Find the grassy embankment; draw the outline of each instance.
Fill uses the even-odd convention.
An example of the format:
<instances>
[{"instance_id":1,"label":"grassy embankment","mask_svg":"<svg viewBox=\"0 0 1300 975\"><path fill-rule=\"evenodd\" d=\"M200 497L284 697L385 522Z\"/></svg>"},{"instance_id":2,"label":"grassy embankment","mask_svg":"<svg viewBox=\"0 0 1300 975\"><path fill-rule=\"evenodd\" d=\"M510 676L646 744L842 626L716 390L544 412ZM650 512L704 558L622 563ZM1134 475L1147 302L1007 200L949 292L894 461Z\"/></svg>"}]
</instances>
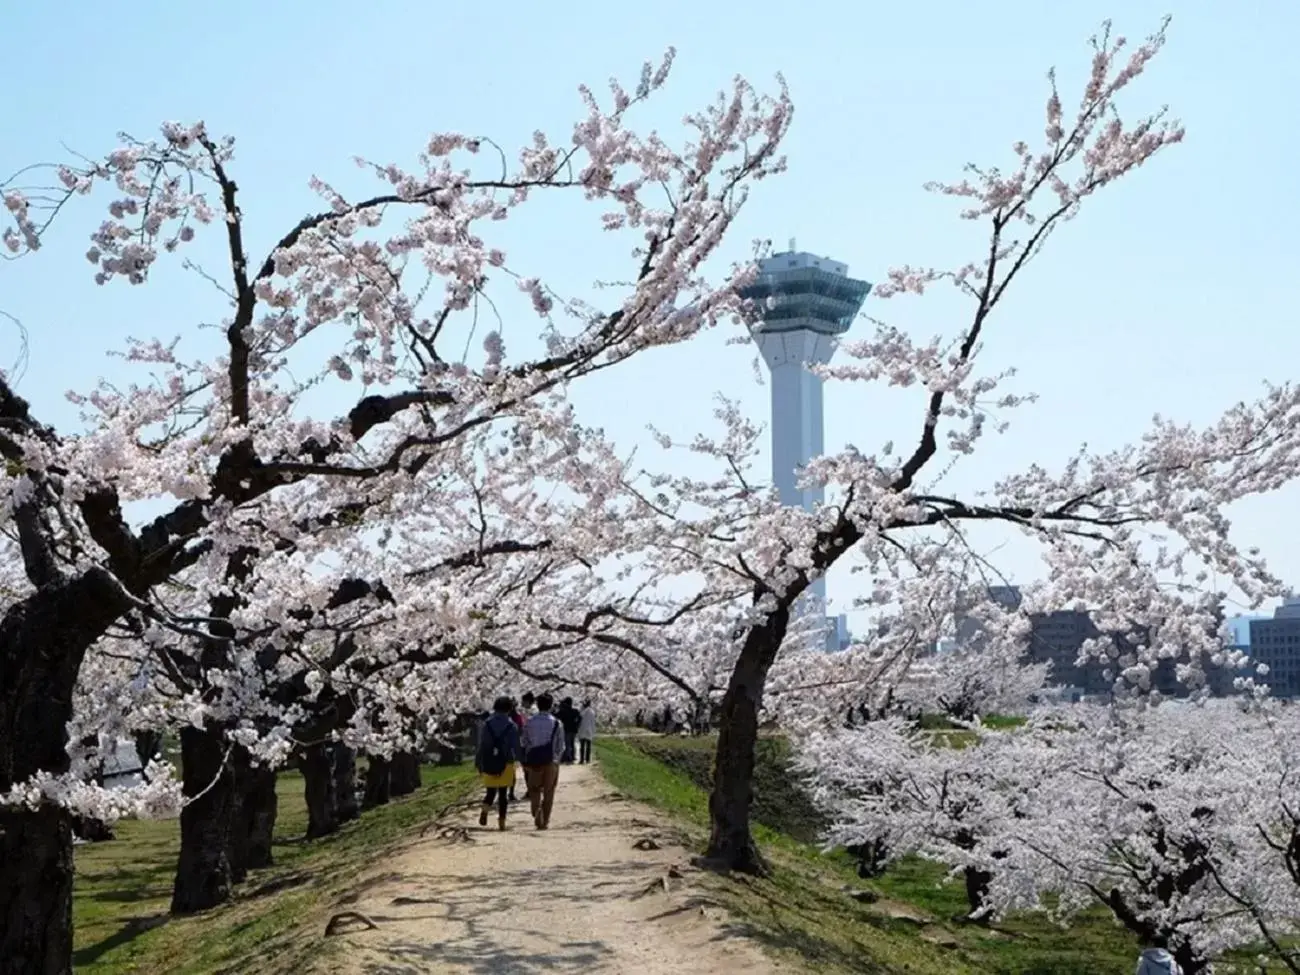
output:
<instances>
[{"instance_id":1,"label":"grassy embankment","mask_svg":"<svg viewBox=\"0 0 1300 975\"><path fill-rule=\"evenodd\" d=\"M1130 975L1138 952L1137 944L1102 913L1087 914L1064 930L1039 915L1016 917L988 928L958 921L967 906L961 884L945 884L942 867L916 859L899 863L875 881L858 880L852 859L842 854L821 854L815 844L822 822L787 770L785 744L777 738L761 741L755 791L756 836L775 869L770 879L711 883L711 889L742 930L779 952L810 961L817 971L925 975ZM707 823L707 786L711 778L713 741L652 738L599 742L597 751L603 772L612 786L629 797L657 806L683 824L693 843L701 843ZM866 904L850 894L867 890L879 900Z\"/></svg>"},{"instance_id":2,"label":"grassy embankment","mask_svg":"<svg viewBox=\"0 0 1300 975\"><path fill-rule=\"evenodd\" d=\"M296 972L331 947L321 930L329 903L393 848L414 837L449 805L463 798L472 780L472 768L423 768L420 791L368 812L331 837L304 842L307 817L300 774L284 772L278 778L279 812L275 831L274 866L253 872L231 903L197 916L169 920L167 912L179 843L179 821L125 821L118 824L116 840L77 847L74 904L75 946L74 971L88 975L197 975L221 972L261 975Z\"/></svg>"}]
</instances>

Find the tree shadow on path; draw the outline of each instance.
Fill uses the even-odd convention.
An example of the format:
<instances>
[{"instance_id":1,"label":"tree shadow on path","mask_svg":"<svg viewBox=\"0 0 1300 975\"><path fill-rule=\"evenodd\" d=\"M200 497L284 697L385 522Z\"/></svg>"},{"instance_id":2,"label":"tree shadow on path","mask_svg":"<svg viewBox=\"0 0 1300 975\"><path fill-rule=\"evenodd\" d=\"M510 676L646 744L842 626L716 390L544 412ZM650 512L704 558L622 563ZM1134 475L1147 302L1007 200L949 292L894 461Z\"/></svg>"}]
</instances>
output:
<instances>
[{"instance_id":1,"label":"tree shadow on path","mask_svg":"<svg viewBox=\"0 0 1300 975\"><path fill-rule=\"evenodd\" d=\"M594 937L574 938L563 933L587 928L582 919L597 903L634 896L644 890L648 863L634 859L545 868L529 867L524 849L520 865L482 877L450 877L434 873L405 875L404 884L407 893L383 909L384 926L392 932L392 940L366 946L374 953L385 957L368 962L362 969L369 975L422 975L431 971L461 971L484 975L518 975L598 971L615 953L607 943ZM429 931L429 940L416 940L414 925ZM548 919L558 919L553 928Z\"/></svg>"}]
</instances>

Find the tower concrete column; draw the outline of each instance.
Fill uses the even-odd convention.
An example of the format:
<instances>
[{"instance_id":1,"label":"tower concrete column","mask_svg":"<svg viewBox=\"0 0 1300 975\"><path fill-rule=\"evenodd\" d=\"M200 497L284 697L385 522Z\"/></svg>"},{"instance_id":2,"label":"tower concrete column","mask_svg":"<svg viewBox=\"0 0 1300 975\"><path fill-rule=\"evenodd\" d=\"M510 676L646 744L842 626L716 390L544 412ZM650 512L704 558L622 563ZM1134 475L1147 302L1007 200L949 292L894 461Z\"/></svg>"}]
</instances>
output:
<instances>
[{"instance_id":1,"label":"tower concrete column","mask_svg":"<svg viewBox=\"0 0 1300 975\"><path fill-rule=\"evenodd\" d=\"M771 373L771 415L772 477L782 503L812 511L824 501L822 489L797 486L800 473L809 461L824 453L823 381L808 366L830 363L839 336L849 329L872 285L847 277L847 265L793 249L793 240L790 251L761 261L757 279L741 293L758 304L760 319L752 334ZM825 614L825 579L817 579L811 587L803 611Z\"/></svg>"}]
</instances>

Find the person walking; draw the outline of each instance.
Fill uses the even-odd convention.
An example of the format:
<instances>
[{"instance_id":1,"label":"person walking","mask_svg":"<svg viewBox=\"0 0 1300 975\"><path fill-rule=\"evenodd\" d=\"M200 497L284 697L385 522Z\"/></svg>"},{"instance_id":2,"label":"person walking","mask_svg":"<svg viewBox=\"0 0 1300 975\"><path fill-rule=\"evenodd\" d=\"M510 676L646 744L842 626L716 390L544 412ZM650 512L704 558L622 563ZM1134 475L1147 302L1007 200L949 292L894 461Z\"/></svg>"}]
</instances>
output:
<instances>
[{"instance_id":1,"label":"person walking","mask_svg":"<svg viewBox=\"0 0 1300 975\"><path fill-rule=\"evenodd\" d=\"M525 720L519 709L517 702L512 698L510 700L511 707L510 714L511 721L515 724L520 736L520 742L522 742L522 734L525 724ZM517 801L514 782L512 782L508 795L508 800L511 804ZM520 753L520 758L522 758L522 753Z\"/></svg>"},{"instance_id":2,"label":"person walking","mask_svg":"<svg viewBox=\"0 0 1300 975\"><path fill-rule=\"evenodd\" d=\"M521 706L519 710L520 716L520 723L521 743L524 726L535 712L536 695L531 691L525 691L521 697L520 702ZM530 801L530 795L527 778L525 774L525 793L522 801Z\"/></svg>"},{"instance_id":3,"label":"person walking","mask_svg":"<svg viewBox=\"0 0 1300 975\"><path fill-rule=\"evenodd\" d=\"M556 715L563 727L565 735L565 748L562 758L563 764L573 764L576 760L576 749L577 733L580 722L580 715L571 697L565 697L561 703Z\"/></svg>"},{"instance_id":4,"label":"person walking","mask_svg":"<svg viewBox=\"0 0 1300 975\"><path fill-rule=\"evenodd\" d=\"M524 756L523 746L524 736L524 715L520 714L519 703L514 698L510 698L510 718L519 732L520 749L519 754L521 760ZM510 791L510 802L519 802L519 797L515 796L515 785L511 784ZM523 766L519 766L519 774L523 775Z\"/></svg>"},{"instance_id":5,"label":"person walking","mask_svg":"<svg viewBox=\"0 0 1300 975\"><path fill-rule=\"evenodd\" d=\"M520 757L520 739L518 727L510 717L512 703L509 697L498 697L494 703L492 715L485 721L481 729L476 757L476 766L486 790L479 818L479 826L486 826L495 800L498 810L498 829L502 831L506 829L510 788L514 785L517 762Z\"/></svg>"},{"instance_id":6,"label":"person walking","mask_svg":"<svg viewBox=\"0 0 1300 975\"><path fill-rule=\"evenodd\" d=\"M551 694L543 693L536 698L537 713L526 722L523 737L523 760L526 783L535 825L538 830L548 830L559 774L559 764L565 750L566 741L564 728L552 712L554 700Z\"/></svg>"},{"instance_id":7,"label":"person walking","mask_svg":"<svg viewBox=\"0 0 1300 975\"><path fill-rule=\"evenodd\" d=\"M1182 975L1182 970L1172 955L1163 948L1150 948L1143 951L1139 959L1136 975Z\"/></svg>"},{"instance_id":8,"label":"person walking","mask_svg":"<svg viewBox=\"0 0 1300 975\"><path fill-rule=\"evenodd\" d=\"M591 700L585 700L580 713L580 720L577 731L577 736L579 744L579 764L587 764L591 763L592 747L596 729L596 715Z\"/></svg>"}]
</instances>

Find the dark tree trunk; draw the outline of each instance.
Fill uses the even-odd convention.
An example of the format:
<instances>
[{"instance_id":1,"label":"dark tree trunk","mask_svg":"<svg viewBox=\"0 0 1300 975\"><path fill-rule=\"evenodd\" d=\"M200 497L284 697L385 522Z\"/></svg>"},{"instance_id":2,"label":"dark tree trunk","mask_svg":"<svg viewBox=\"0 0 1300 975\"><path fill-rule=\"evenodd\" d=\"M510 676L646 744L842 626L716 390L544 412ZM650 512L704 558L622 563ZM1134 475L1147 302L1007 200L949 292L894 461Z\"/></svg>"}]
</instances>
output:
<instances>
[{"instance_id":1,"label":"dark tree trunk","mask_svg":"<svg viewBox=\"0 0 1300 975\"><path fill-rule=\"evenodd\" d=\"M1174 958L1180 968L1182 975L1201 975L1209 969L1209 962L1202 958L1185 943L1181 943L1177 946L1166 948Z\"/></svg>"},{"instance_id":2,"label":"dark tree trunk","mask_svg":"<svg viewBox=\"0 0 1300 975\"><path fill-rule=\"evenodd\" d=\"M993 876L989 871L973 867L965 867L964 872L964 882L970 910L969 916L973 918L986 904Z\"/></svg>"},{"instance_id":3,"label":"dark tree trunk","mask_svg":"<svg viewBox=\"0 0 1300 975\"><path fill-rule=\"evenodd\" d=\"M9 975L67 975L71 972L73 855L71 815L62 809L46 806L34 811L0 811L0 947L0 974Z\"/></svg>"},{"instance_id":4,"label":"dark tree trunk","mask_svg":"<svg viewBox=\"0 0 1300 975\"><path fill-rule=\"evenodd\" d=\"M74 837L88 843L105 842L115 839L115 832L112 826L101 820L86 815L73 815L73 824ZM93 734L82 738L81 746L91 749L97 749L99 744L99 734ZM104 783L103 764L101 759L98 771L93 777L94 783L102 787Z\"/></svg>"},{"instance_id":5,"label":"dark tree trunk","mask_svg":"<svg viewBox=\"0 0 1300 975\"><path fill-rule=\"evenodd\" d=\"M66 727L71 716L73 691L85 652L130 605L117 582L102 569L48 584L8 609L0 622L0 793L44 770L56 776L69 770ZM73 858L72 815L49 805L32 810L0 806L0 974L9 975L63 975L71 971Z\"/></svg>"},{"instance_id":6,"label":"dark tree trunk","mask_svg":"<svg viewBox=\"0 0 1300 975\"><path fill-rule=\"evenodd\" d=\"M454 741L435 743L434 748L437 754L436 764L441 767L457 766L461 763L461 750Z\"/></svg>"},{"instance_id":7,"label":"dark tree trunk","mask_svg":"<svg viewBox=\"0 0 1300 975\"><path fill-rule=\"evenodd\" d=\"M187 802L180 816L181 846L174 883L171 910L173 914L187 914L211 908L229 900L237 869L231 861L232 845L231 838L240 804L237 777L232 762L227 760L227 744L218 730L187 727L180 733L183 780L182 790Z\"/></svg>"},{"instance_id":8,"label":"dark tree trunk","mask_svg":"<svg viewBox=\"0 0 1300 975\"><path fill-rule=\"evenodd\" d=\"M1196 952L1186 937L1178 931L1161 927L1148 918L1141 917L1132 909L1118 889L1112 889L1103 901L1123 927L1135 935L1143 946L1164 948L1172 955L1185 975L1200 975L1209 968L1209 962Z\"/></svg>"},{"instance_id":9,"label":"dark tree trunk","mask_svg":"<svg viewBox=\"0 0 1300 975\"><path fill-rule=\"evenodd\" d=\"M418 790L421 784L419 758L414 752L406 751L395 753L391 759L390 780L391 796L398 797L410 794Z\"/></svg>"},{"instance_id":10,"label":"dark tree trunk","mask_svg":"<svg viewBox=\"0 0 1300 975\"><path fill-rule=\"evenodd\" d=\"M251 812L248 801L253 786L252 777L252 766L244 749L235 747L231 749L227 762L233 776L234 788L229 813L230 819L227 837L231 881L237 885L246 879L249 866L249 848L251 836Z\"/></svg>"},{"instance_id":11,"label":"dark tree trunk","mask_svg":"<svg viewBox=\"0 0 1300 975\"><path fill-rule=\"evenodd\" d=\"M73 826L74 836L88 843L105 842L115 839L115 832L112 826L101 820L91 817L78 815L73 818Z\"/></svg>"},{"instance_id":12,"label":"dark tree trunk","mask_svg":"<svg viewBox=\"0 0 1300 975\"><path fill-rule=\"evenodd\" d=\"M332 761L339 820L340 824L348 822L358 818L361 812L356 793L356 751L340 742L330 746Z\"/></svg>"},{"instance_id":13,"label":"dark tree trunk","mask_svg":"<svg viewBox=\"0 0 1300 975\"><path fill-rule=\"evenodd\" d=\"M241 827L247 838L244 847L245 866L249 869L260 869L273 865L272 848L274 826L278 815L277 772L269 767L253 766L248 771L247 788L243 791L241 807Z\"/></svg>"},{"instance_id":14,"label":"dark tree trunk","mask_svg":"<svg viewBox=\"0 0 1300 975\"><path fill-rule=\"evenodd\" d=\"M870 879L881 876L887 867L888 849L884 842L878 838L868 843L847 847L845 851L857 858L857 875L863 879Z\"/></svg>"},{"instance_id":15,"label":"dark tree trunk","mask_svg":"<svg viewBox=\"0 0 1300 975\"><path fill-rule=\"evenodd\" d=\"M750 827L753 777L760 711L766 677L784 636L789 620L788 612L773 613L766 626L751 628L733 670L721 707L713 786L709 803L711 825L710 840L702 863L713 868L763 875L767 868L753 840Z\"/></svg>"},{"instance_id":16,"label":"dark tree trunk","mask_svg":"<svg viewBox=\"0 0 1300 975\"><path fill-rule=\"evenodd\" d=\"M305 800L308 812L307 838L318 838L336 832L340 825L337 786L329 745L323 743L317 743L304 748L300 764L305 786Z\"/></svg>"},{"instance_id":17,"label":"dark tree trunk","mask_svg":"<svg viewBox=\"0 0 1300 975\"><path fill-rule=\"evenodd\" d=\"M376 756L369 756L365 779L365 792L363 802L363 808L368 809L389 803L391 793L391 769L389 760Z\"/></svg>"},{"instance_id":18,"label":"dark tree trunk","mask_svg":"<svg viewBox=\"0 0 1300 975\"><path fill-rule=\"evenodd\" d=\"M134 745L142 766L147 768L150 761L160 756L163 735L158 731L146 730L139 730L133 733Z\"/></svg>"},{"instance_id":19,"label":"dark tree trunk","mask_svg":"<svg viewBox=\"0 0 1300 975\"><path fill-rule=\"evenodd\" d=\"M183 789L186 798L195 797L181 812L181 849L173 892L172 913L183 914L208 909L229 899L233 884L243 880L247 872L249 837L243 813L243 796L249 788L250 758L245 750L228 744L220 727L186 728L181 734ZM241 601L236 592L251 572L256 549L245 547L235 549L226 560L225 588L209 599L210 639L205 642L200 659L200 673L224 668L229 665L229 642L237 633L228 620ZM241 441L222 460L229 465L216 480L245 476L235 472L250 465L251 441ZM218 484L217 495L227 492L227 486ZM202 678L204 694L213 688Z\"/></svg>"},{"instance_id":20,"label":"dark tree trunk","mask_svg":"<svg viewBox=\"0 0 1300 975\"><path fill-rule=\"evenodd\" d=\"M227 761L234 777L234 800L230 811L231 821L228 837L228 856L232 883L239 883L245 880L249 870L270 866L272 835L278 808L278 798L275 791L276 775L274 770L253 764L249 755L243 748L234 747Z\"/></svg>"}]
</instances>

